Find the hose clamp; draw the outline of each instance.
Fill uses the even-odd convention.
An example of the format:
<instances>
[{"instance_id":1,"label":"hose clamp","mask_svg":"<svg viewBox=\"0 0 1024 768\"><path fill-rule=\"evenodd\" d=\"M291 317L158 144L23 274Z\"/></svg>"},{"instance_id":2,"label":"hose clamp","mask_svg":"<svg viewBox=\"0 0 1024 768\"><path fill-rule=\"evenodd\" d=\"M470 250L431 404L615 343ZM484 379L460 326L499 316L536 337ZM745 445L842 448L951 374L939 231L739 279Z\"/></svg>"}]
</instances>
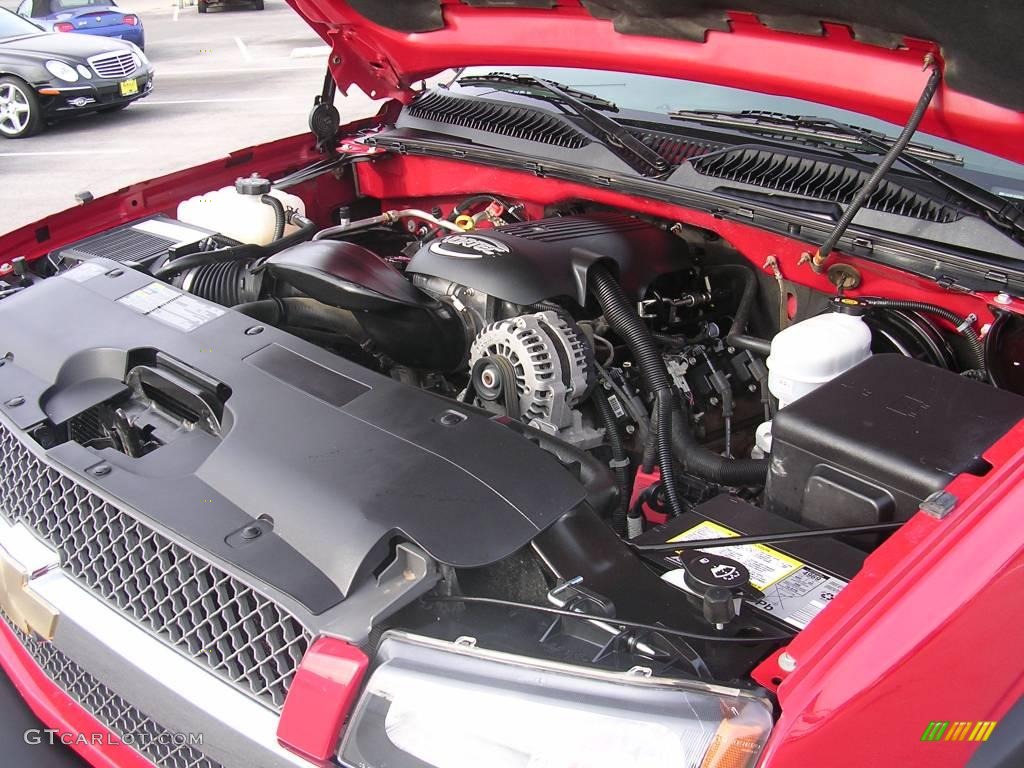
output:
<instances>
[{"instance_id":1,"label":"hose clamp","mask_svg":"<svg viewBox=\"0 0 1024 768\"><path fill-rule=\"evenodd\" d=\"M972 327L977 320L977 314L971 313L965 317L963 322L955 328L959 334L963 334L967 330Z\"/></svg>"}]
</instances>

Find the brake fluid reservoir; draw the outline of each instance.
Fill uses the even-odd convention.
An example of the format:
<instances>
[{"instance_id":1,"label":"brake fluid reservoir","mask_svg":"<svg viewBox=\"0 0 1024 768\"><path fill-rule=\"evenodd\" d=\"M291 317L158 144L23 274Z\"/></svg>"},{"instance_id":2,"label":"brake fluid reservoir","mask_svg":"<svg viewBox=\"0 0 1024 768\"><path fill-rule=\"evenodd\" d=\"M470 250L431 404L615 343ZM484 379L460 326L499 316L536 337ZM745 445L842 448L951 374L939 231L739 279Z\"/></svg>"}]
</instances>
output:
<instances>
[{"instance_id":1,"label":"brake fluid reservoir","mask_svg":"<svg viewBox=\"0 0 1024 768\"><path fill-rule=\"evenodd\" d=\"M287 211L291 209L304 217L306 208L301 198L279 190L272 189L271 182L256 175L238 179L233 187L226 187L186 200L179 204L176 217L181 222L213 231L243 243L266 245L274 240L276 217L274 207L263 202L262 195L269 195L279 200ZM287 224L283 234L288 235L297 230L296 225Z\"/></svg>"},{"instance_id":2,"label":"brake fluid reservoir","mask_svg":"<svg viewBox=\"0 0 1024 768\"><path fill-rule=\"evenodd\" d=\"M836 297L832 299L832 311L802 321L780 332L772 339L770 354L767 360L769 389L779 402L780 409L853 367L869 357L872 338L870 329L863 319L867 304L854 298ZM770 422L764 422L756 431L757 448L761 456L767 454L770 449Z\"/></svg>"}]
</instances>

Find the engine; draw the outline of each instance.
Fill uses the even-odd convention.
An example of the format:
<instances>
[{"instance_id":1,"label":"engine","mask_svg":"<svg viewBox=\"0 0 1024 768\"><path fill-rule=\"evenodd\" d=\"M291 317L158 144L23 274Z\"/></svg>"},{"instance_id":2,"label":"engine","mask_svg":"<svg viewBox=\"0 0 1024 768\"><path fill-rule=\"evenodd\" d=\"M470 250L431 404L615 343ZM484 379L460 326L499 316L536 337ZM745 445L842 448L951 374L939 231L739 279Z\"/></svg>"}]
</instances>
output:
<instances>
[{"instance_id":1,"label":"engine","mask_svg":"<svg viewBox=\"0 0 1024 768\"><path fill-rule=\"evenodd\" d=\"M548 209L543 217L526 219L524 205L483 193L446 210L375 209L320 228L298 211L262 223L277 229L265 242L241 242L188 222L155 216L51 253L58 270L110 257L165 283L171 302L184 293L231 308L256 328L275 326L275 342L245 360L237 381L248 386L253 365L308 396L291 411L312 414L319 403L344 402L344 428L354 434L367 419L394 439L387 450L407 455L413 442L434 462L415 479L449 501L431 506L437 516L457 522L458 534L425 524L412 501L376 520L344 574L351 585L378 567L371 557L388 550L386 531L404 531L468 583L545 598L557 608L581 604L610 616L621 605L639 622L684 624L690 631L763 636L800 627L822 606L802 603L783 616L784 602L755 571L765 563L724 560L705 567L663 550L671 540L865 526L873 535L785 549L786 555L834 593L855 574L868 551L961 473L985 474L984 452L1024 415L1024 397L986 384L990 362L970 319L929 303L819 293L762 273L714 234L694 227L581 204ZM180 382L181 369L158 350L141 355L130 383L135 399L104 402L88 423L91 443L138 458L185 434L208 433L219 440L231 413ZM386 403L350 393L354 363L389 377ZM285 345L280 336L301 338L345 359L345 375ZM715 656L716 674L736 675L764 649ZM372 457L352 456L345 477L372 472L382 490L388 475ZM586 647L608 647L610 630L560 628ZM491 493L472 512L444 517L477 487L476 477ZM359 494L336 484L338 470L324 469L318 479L345 498ZM738 588L723 590L714 573L747 574ZM678 662L678 647L659 646L649 653ZM367 488L360 516L385 492ZM515 559L529 542L539 566ZM508 513L497 526L488 516L497 504ZM549 516L552 493L559 488L560 511ZM335 437L319 430L324 457ZM439 617L428 611L421 630L429 631ZM263 211L255 199L236 209ZM195 323L211 314L197 304ZM284 430L287 413L270 420Z\"/></svg>"}]
</instances>

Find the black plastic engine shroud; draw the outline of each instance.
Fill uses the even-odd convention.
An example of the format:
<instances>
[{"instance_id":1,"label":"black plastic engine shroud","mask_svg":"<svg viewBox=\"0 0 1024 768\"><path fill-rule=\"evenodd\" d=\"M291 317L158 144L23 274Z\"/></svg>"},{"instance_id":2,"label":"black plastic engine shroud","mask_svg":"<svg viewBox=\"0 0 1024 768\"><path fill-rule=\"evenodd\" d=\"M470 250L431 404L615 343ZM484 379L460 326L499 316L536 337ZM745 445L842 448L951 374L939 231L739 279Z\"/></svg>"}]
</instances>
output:
<instances>
[{"instance_id":1,"label":"black plastic engine shroud","mask_svg":"<svg viewBox=\"0 0 1024 768\"><path fill-rule=\"evenodd\" d=\"M606 261L617 274L626 294L638 299L657 276L684 269L690 265L686 244L666 231L640 219L613 213L596 213L584 215L549 218L513 224L499 228L448 235L421 248L407 265L407 273L443 278L518 305L531 305L556 297L571 297L581 306L586 303L587 275L590 266L597 261Z\"/></svg>"}]
</instances>

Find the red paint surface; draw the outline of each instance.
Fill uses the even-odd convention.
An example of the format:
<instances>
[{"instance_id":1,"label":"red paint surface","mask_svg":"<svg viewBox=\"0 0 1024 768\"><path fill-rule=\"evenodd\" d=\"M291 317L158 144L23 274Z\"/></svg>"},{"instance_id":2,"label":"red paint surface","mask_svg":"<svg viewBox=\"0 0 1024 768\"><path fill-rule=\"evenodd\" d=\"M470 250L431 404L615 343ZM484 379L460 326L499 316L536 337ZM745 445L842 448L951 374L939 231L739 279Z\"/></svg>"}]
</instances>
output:
<instances>
[{"instance_id":1,"label":"red paint surface","mask_svg":"<svg viewBox=\"0 0 1024 768\"><path fill-rule=\"evenodd\" d=\"M70 741L69 747L96 768L152 768L152 764L133 749L120 743L117 737L59 688L44 674L5 623L0 622L0 665L33 712L44 724L46 728L56 729ZM5 762L0 755L0 765Z\"/></svg>"},{"instance_id":2,"label":"red paint surface","mask_svg":"<svg viewBox=\"0 0 1024 768\"><path fill-rule=\"evenodd\" d=\"M984 479L961 475L947 489L962 501L942 522L920 514L870 556L863 570L786 649L798 661L795 671L786 675L769 660L755 676L784 678L777 689L782 712L761 764L767 768L794 768L826 764L832 768L890 765L941 767L963 766L977 745L969 742L920 743L920 737L930 720L998 720L1024 692L1024 670L1019 661L1024 643L1024 543L1020 523L1024 500L1024 424L1020 423L985 454L994 468Z\"/></svg>"},{"instance_id":3,"label":"red paint surface","mask_svg":"<svg viewBox=\"0 0 1024 768\"><path fill-rule=\"evenodd\" d=\"M341 640L324 637L315 641L304 656L289 689L278 726L277 739L282 746L314 762L327 763L336 753L342 727L358 698L369 660L361 650Z\"/></svg>"},{"instance_id":4,"label":"red paint surface","mask_svg":"<svg viewBox=\"0 0 1024 768\"><path fill-rule=\"evenodd\" d=\"M334 50L330 65L342 90L353 84L377 98L410 99L409 85L451 67L479 65L498 66L554 66L640 73L716 84L823 103L900 124L906 122L924 86L923 56L936 48L931 43L905 38L903 48L890 49L854 40L847 27L824 23L822 36L769 30L752 14L732 12L729 32L709 31L701 42L618 34L610 21L593 18L576 0L561 0L555 8L473 8L454 0L443 0L444 29L410 35L373 24L343 3L320 0L288 0ZM1019 161L1024 160L1024 114L962 94L942 84L924 117L920 130Z\"/></svg>"},{"instance_id":5,"label":"red paint surface","mask_svg":"<svg viewBox=\"0 0 1024 768\"><path fill-rule=\"evenodd\" d=\"M635 477L630 500L629 508L633 509L642 493L650 487L661 480L659 468L655 467L651 472L645 472L642 467L637 470ZM644 502L641 512L649 525L658 525L666 523L670 517L666 514L656 511L648 504Z\"/></svg>"}]
</instances>

